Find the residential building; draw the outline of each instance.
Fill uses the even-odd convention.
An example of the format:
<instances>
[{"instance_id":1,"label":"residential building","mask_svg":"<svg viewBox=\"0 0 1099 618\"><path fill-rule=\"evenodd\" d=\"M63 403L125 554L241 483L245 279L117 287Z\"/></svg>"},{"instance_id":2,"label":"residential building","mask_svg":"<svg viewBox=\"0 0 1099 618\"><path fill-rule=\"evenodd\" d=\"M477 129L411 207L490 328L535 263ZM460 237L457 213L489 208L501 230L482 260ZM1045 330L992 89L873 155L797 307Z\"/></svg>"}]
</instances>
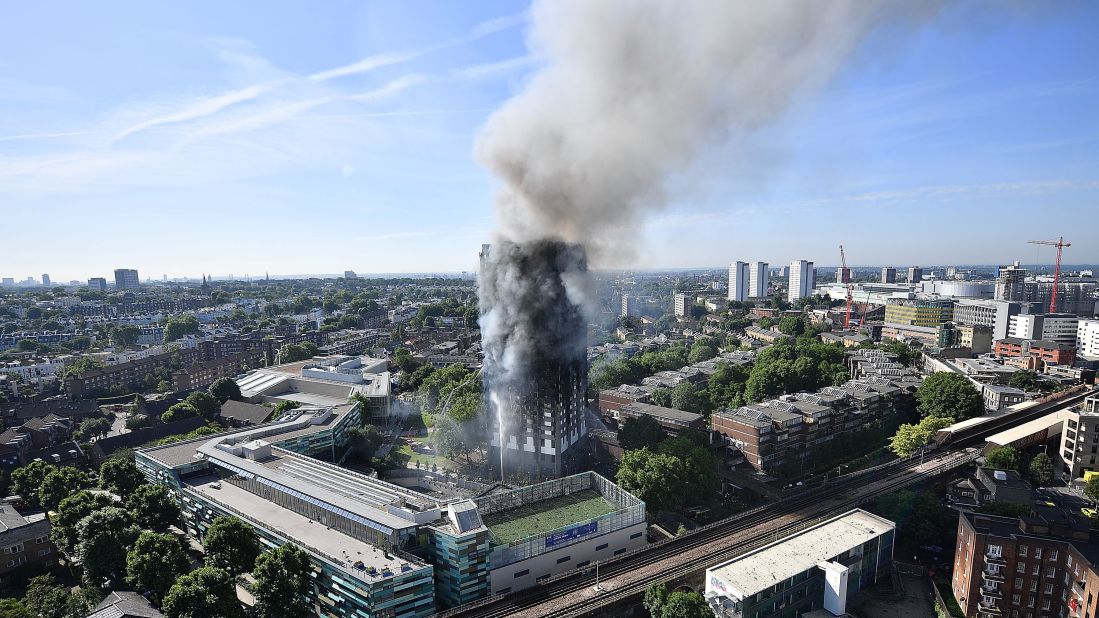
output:
<instances>
[{"instance_id":1,"label":"residential building","mask_svg":"<svg viewBox=\"0 0 1099 618\"><path fill-rule=\"evenodd\" d=\"M1062 465L1060 472L1063 479L1067 481L1083 478L1085 473L1099 471L1099 396L1090 396L1081 404L1067 411L1063 433L1063 442L1060 454Z\"/></svg>"},{"instance_id":2,"label":"residential building","mask_svg":"<svg viewBox=\"0 0 1099 618\"><path fill-rule=\"evenodd\" d=\"M691 309L693 305L693 295L682 293L676 293L674 296L674 316L681 318L689 318L691 313Z\"/></svg>"},{"instance_id":3,"label":"residential building","mask_svg":"<svg viewBox=\"0 0 1099 618\"><path fill-rule=\"evenodd\" d=\"M1076 348L1066 344L1053 341L1022 339L1014 337L1009 337L995 341L993 347L993 354L999 357L1024 357L1028 356L1036 358L1045 363L1071 366L1076 361Z\"/></svg>"},{"instance_id":4,"label":"residential building","mask_svg":"<svg viewBox=\"0 0 1099 618\"><path fill-rule=\"evenodd\" d=\"M1099 359L1099 319L1082 319L1078 321L1077 340L1077 346L1079 355L1094 359Z\"/></svg>"},{"instance_id":5,"label":"residential building","mask_svg":"<svg viewBox=\"0 0 1099 618\"><path fill-rule=\"evenodd\" d=\"M751 277L749 264L745 262L737 261L730 264L728 278L728 300L743 302L747 300L749 296L750 282Z\"/></svg>"},{"instance_id":6,"label":"residential building","mask_svg":"<svg viewBox=\"0 0 1099 618\"><path fill-rule=\"evenodd\" d=\"M231 427L242 427L260 424L268 421L274 412L273 407L259 405L229 399L222 405L219 416L222 422Z\"/></svg>"},{"instance_id":7,"label":"residential building","mask_svg":"<svg viewBox=\"0 0 1099 618\"><path fill-rule=\"evenodd\" d=\"M851 282L851 269L848 267L838 267L836 274L836 282L845 284Z\"/></svg>"},{"instance_id":8,"label":"residential building","mask_svg":"<svg viewBox=\"0 0 1099 618\"><path fill-rule=\"evenodd\" d=\"M1067 313L1048 313L1044 314L1021 314L1010 317L1008 336L1021 339L1030 339L1052 341L1076 348L1079 323L1079 319L1076 315Z\"/></svg>"},{"instance_id":9,"label":"residential building","mask_svg":"<svg viewBox=\"0 0 1099 618\"><path fill-rule=\"evenodd\" d=\"M1097 557L1089 525L1072 516L1069 509L1047 505L1043 499L1032 505L1031 514L1017 518L986 515L965 511L960 511L952 580L953 594L965 616L979 618L1062 616L1081 618L1095 616L1099 600L1094 593L1099 584L1095 566Z\"/></svg>"},{"instance_id":10,"label":"residential building","mask_svg":"<svg viewBox=\"0 0 1099 618\"><path fill-rule=\"evenodd\" d=\"M706 430L706 419L701 415L672 408L637 402L631 402L613 411L613 417L621 423L629 419L644 416L648 416L657 421L666 432L674 436L686 429Z\"/></svg>"},{"instance_id":11,"label":"residential building","mask_svg":"<svg viewBox=\"0 0 1099 618\"><path fill-rule=\"evenodd\" d=\"M112 591L104 598L86 618L163 618L164 615L151 604L148 599L136 592L130 591Z\"/></svg>"},{"instance_id":12,"label":"residential building","mask_svg":"<svg viewBox=\"0 0 1099 618\"><path fill-rule=\"evenodd\" d=\"M41 280L43 288L44 287L48 287L51 285L51 281L49 275L44 273L41 276Z\"/></svg>"},{"instance_id":13,"label":"residential building","mask_svg":"<svg viewBox=\"0 0 1099 618\"><path fill-rule=\"evenodd\" d=\"M358 277L356 273L354 271L350 270L345 270L344 273L344 278L347 279L357 279Z\"/></svg>"},{"instance_id":14,"label":"residential building","mask_svg":"<svg viewBox=\"0 0 1099 618\"><path fill-rule=\"evenodd\" d=\"M107 287L107 279L100 277L95 277L87 279L87 286L93 290L102 291L106 291Z\"/></svg>"},{"instance_id":15,"label":"residential building","mask_svg":"<svg viewBox=\"0 0 1099 618\"><path fill-rule=\"evenodd\" d=\"M141 286L137 269L126 269L116 269L114 272L116 289L121 290L137 289Z\"/></svg>"},{"instance_id":16,"label":"residential building","mask_svg":"<svg viewBox=\"0 0 1099 618\"><path fill-rule=\"evenodd\" d=\"M748 294L749 298L766 298L769 294L769 266L767 262L756 261L749 264L749 275Z\"/></svg>"},{"instance_id":17,"label":"residential building","mask_svg":"<svg viewBox=\"0 0 1099 618\"><path fill-rule=\"evenodd\" d=\"M600 391L598 399L599 410L604 416L614 417L617 410L626 405L635 402L648 403L650 400L650 391L653 389L645 389L637 386L629 385L622 385L615 389L607 389Z\"/></svg>"},{"instance_id":18,"label":"residential building","mask_svg":"<svg viewBox=\"0 0 1099 618\"><path fill-rule=\"evenodd\" d=\"M56 549L50 539L51 523L44 513L22 515L10 504L0 503L0 567L0 586L6 587L12 583L17 573L25 568L36 574L56 564L57 560Z\"/></svg>"},{"instance_id":19,"label":"residential building","mask_svg":"<svg viewBox=\"0 0 1099 618\"><path fill-rule=\"evenodd\" d=\"M848 597L862 589L871 587L886 577L892 563L895 528L894 523L857 508L706 570L705 598L717 618L776 618L801 615L823 609L833 616L845 616Z\"/></svg>"},{"instance_id":20,"label":"residential building","mask_svg":"<svg viewBox=\"0 0 1099 618\"><path fill-rule=\"evenodd\" d=\"M881 271L881 283L892 284L896 284L896 268L892 267L883 267Z\"/></svg>"},{"instance_id":21,"label":"residential building","mask_svg":"<svg viewBox=\"0 0 1099 618\"><path fill-rule=\"evenodd\" d=\"M789 269L787 300L791 302L812 296L815 283L815 274L813 261L799 260L790 262Z\"/></svg>"},{"instance_id":22,"label":"residential building","mask_svg":"<svg viewBox=\"0 0 1099 618\"><path fill-rule=\"evenodd\" d=\"M923 279L923 269L918 266L912 266L908 268L907 275L907 281L910 285L921 282Z\"/></svg>"},{"instance_id":23,"label":"residential building","mask_svg":"<svg viewBox=\"0 0 1099 618\"><path fill-rule=\"evenodd\" d=\"M964 477L951 483L948 489L948 496L958 505L977 507L992 502L1032 506L1034 499L1034 489L1029 485L1016 470L996 470L979 466L975 474Z\"/></svg>"},{"instance_id":24,"label":"residential building","mask_svg":"<svg viewBox=\"0 0 1099 618\"><path fill-rule=\"evenodd\" d=\"M959 334L959 345L970 349L973 354L977 355L989 353L992 349L992 343L994 339L992 328L987 326L975 325L957 325L957 330Z\"/></svg>"},{"instance_id":25,"label":"residential building","mask_svg":"<svg viewBox=\"0 0 1099 618\"><path fill-rule=\"evenodd\" d=\"M275 421L245 429L137 451L134 459L147 478L176 492L183 507L183 526L189 535L200 541L215 516L234 515L254 528L266 548L292 542L306 551L313 566L312 601L323 616L357 618L361 616L426 617L441 609L529 587L552 576L626 553L645 544L645 504L595 473L587 472L512 490L493 491L471 499L463 496L427 495L309 457L346 448L346 431L339 437L333 430L360 424L356 405L337 407L293 410ZM539 512L553 527L531 521L531 512ZM327 439L313 440L315 434L328 435Z\"/></svg>"},{"instance_id":26,"label":"residential building","mask_svg":"<svg viewBox=\"0 0 1099 618\"><path fill-rule=\"evenodd\" d=\"M998 411L1013 405L1020 403L1026 399L1026 394L1023 390L1009 386L990 384L983 384L981 390L986 410L994 411Z\"/></svg>"},{"instance_id":27,"label":"residential building","mask_svg":"<svg viewBox=\"0 0 1099 618\"><path fill-rule=\"evenodd\" d=\"M755 326L750 326L745 328L745 335L750 338L767 343L773 343L781 339L789 338L789 335L782 333L776 329L766 329Z\"/></svg>"},{"instance_id":28,"label":"residential building","mask_svg":"<svg viewBox=\"0 0 1099 618\"><path fill-rule=\"evenodd\" d=\"M998 270L995 294L994 299L1004 301L1027 301L1026 288L1027 269L1021 267L1019 261L1015 261L1012 265L1000 266Z\"/></svg>"}]
</instances>

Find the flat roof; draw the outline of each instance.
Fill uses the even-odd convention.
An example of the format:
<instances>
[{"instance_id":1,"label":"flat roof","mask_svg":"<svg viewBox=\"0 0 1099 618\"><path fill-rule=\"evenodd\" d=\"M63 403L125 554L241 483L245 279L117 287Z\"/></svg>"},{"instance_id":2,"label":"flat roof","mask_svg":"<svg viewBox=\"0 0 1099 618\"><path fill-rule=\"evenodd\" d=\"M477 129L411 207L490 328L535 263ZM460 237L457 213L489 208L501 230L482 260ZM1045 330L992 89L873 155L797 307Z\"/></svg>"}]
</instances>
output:
<instances>
[{"instance_id":1,"label":"flat roof","mask_svg":"<svg viewBox=\"0 0 1099 618\"><path fill-rule=\"evenodd\" d=\"M628 408L653 417L669 419L675 421L680 421L689 424L699 421L702 417L701 415L684 411L677 409L660 406L638 402L633 402L623 406L622 409Z\"/></svg>"},{"instance_id":2,"label":"flat roof","mask_svg":"<svg viewBox=\"0 0 1099 618\"><path fill-rule=\"evenodd\" d=\"M722 564L707 569L707 578L716 577L721 580L742 599L765 590L798 574L814 568L820 563L829 561L838 555L869 541L895 528L894 523L860 509L855 509L844 514Z\"/></svg>"},{"instance_id":3,"label":"flat roof","mask_svg":"<svg viewBox=\"0 0 1099 618\"><path fill-rule=\"evenodd\" d=\"M1027 422L1015 427L992 435L987 438L985 442L1000 445L1009 445L1035 434L1060 426L1066 418L1073 416L1069 410L1060 410Z\"/></svg>"},{"instance_id":4,"label":"flat roof","mask_svg":"<svg viewBox=\"0 0 1099 618\"><path fill-rule=\"evenodd\" d=\"M387 569L394 574L400 574L402 565L414 569L423 568L424 564L412 561L335 530L309 518L274 503L228 482L221 481L214 475L186 480L186 487L212 502L229 507L255 520L260 526L315 552L334 562L359 579L368 581L386 578L379 572ZM353 566L356 561L362 561L366 567L374 566L379 571L374 576Z\"/></svg>"}]
</instances>

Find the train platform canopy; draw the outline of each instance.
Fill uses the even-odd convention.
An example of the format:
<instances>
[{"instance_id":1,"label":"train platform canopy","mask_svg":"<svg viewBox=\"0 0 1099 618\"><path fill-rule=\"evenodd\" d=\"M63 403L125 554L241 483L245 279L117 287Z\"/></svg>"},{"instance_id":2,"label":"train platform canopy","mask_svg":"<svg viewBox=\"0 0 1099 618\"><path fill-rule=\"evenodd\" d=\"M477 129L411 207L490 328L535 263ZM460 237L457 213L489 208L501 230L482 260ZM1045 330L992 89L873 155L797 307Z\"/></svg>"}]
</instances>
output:
<instances>
[{"instance_id":1,"label":"train platform canopy","mask_svg":"<svg viewBox=\"0 0 1099 618\"><path fill-rule=\"evenodd\" d=\"M1005 446L1010 446L1019 448L1047 441L1052 437L1061 434L1064 421L1072 415L1068 410L1060 410L988 437L986 441L985 452L993 448Z\"/></svg>"}]
</instances>

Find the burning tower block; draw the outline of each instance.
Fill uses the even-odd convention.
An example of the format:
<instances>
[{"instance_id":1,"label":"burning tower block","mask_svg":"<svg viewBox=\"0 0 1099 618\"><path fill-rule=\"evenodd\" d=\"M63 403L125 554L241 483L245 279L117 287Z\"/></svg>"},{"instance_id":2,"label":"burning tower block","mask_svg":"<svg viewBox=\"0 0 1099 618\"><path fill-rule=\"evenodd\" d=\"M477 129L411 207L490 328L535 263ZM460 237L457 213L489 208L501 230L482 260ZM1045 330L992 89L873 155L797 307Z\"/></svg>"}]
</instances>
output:
<instances>
[{"instance_id":1,"label":"burning tower block","mask_svg":"<svg viewBox=\"0 0 1099 618\"><path fill-rule=\"evenodd\" d=\"M585 451L587 430L585 418L587 380L586 335L583 301L590 282L583 247L556 241L540 241L520 244L507 242L484 247L481 254L480 297L482 339L485 352L485 377L489 422L491 459L502 479L556 478L576 471Z\"/></svg>"}]
</instances>

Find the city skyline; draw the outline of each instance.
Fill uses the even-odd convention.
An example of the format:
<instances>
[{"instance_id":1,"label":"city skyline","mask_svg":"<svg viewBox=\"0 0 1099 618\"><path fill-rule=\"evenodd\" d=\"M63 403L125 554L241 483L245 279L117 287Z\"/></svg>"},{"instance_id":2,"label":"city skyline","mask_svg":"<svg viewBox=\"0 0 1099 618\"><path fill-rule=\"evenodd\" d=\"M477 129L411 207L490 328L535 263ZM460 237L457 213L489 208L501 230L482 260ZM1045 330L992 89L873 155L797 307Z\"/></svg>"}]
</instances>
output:
<instances>
[{"instance_id":1,"label":"city skyline","mask_svg":"<svg viewBox=\"0 0 1099 618\"><path fill-rule=\"evenodd\" d=\"M427 272L475 270L478 245L491 240L493 179L471 156L473 138L492 112L543 67L544 59L523 40L529 24L524 2L497 2L466 9L436 5L429 20L416 7L340 4L307 28L304 8L275 4L263 24L252 23L250 7L206 5L203 11L135 5L98 9L72 4L71 19L58 23L38 15L39 6L15 7L0 57L37 57L34 66L5 61L0 126L0 189L9 229L31 229L49 220L56 250L41 252L30 233L8 238L4 273L49 273L58 281L110 273L117 264L141 263L147 273L174 273L182 262L198 273ZM975 18L973 7L952 5L897 43L885 31L872 36L830 80L805 96L777 123L717 145L667 183L667 207L645 222L632 253L596 267L707 267L753 253L778 264L794 256L771 255L776 242L787 241L821 264L831 261L841 239L854 265L925 263L948 247L962 263L1052 262L1025 241L1062 235L1072 242L1066 261L1099 262L1099 239L1073 234L1069 224L1093 212L1099 197L1095 96L1099 80L1091 62L1099 48L1086 25L1095 22L1099 7L1084 5L1018 9ZM113 45L88 47L78 33L89 23ZM881 231L898 226L913 240L904 244ZM91 251L79 241L95 238Z\"/></svg>"}]
</instances>

